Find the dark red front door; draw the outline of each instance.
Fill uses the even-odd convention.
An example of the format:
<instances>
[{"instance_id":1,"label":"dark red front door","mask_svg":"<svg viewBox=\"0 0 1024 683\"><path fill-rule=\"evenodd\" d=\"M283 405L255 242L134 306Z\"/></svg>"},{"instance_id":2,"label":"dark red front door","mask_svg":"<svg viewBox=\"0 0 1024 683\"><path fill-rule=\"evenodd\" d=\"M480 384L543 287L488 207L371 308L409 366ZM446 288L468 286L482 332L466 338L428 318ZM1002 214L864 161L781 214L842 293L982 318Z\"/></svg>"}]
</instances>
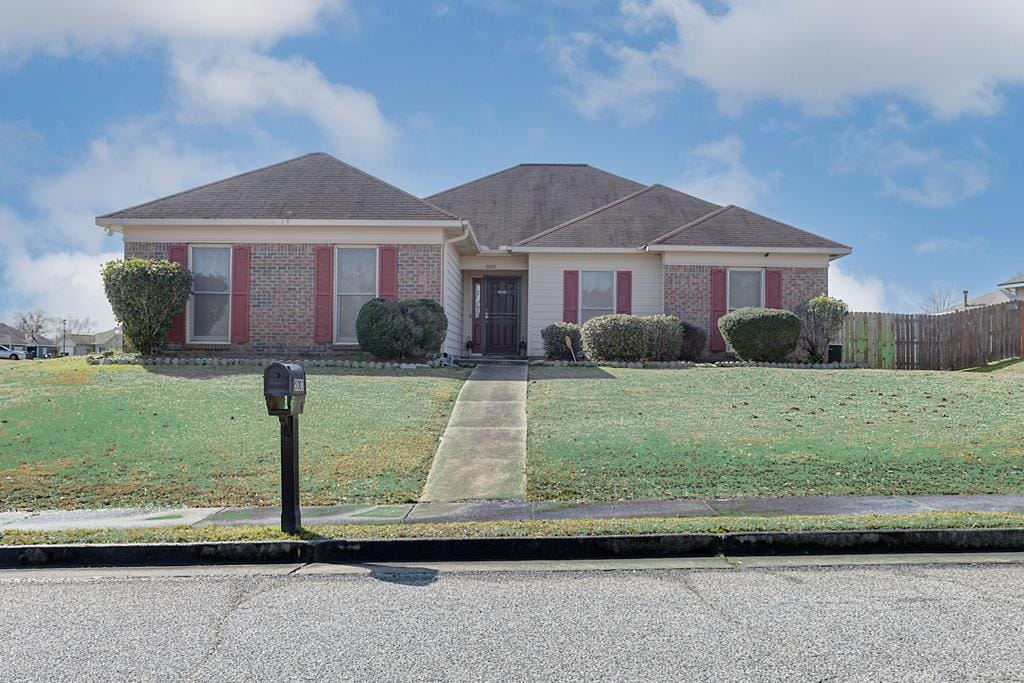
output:
<instances>
[{"instance_id":1,"label":"dark red front door","mask_svg":"<svg viewBox=\"0 0 1024 683\"><path fill-rule=\"evenodd\" d=\"M519 300L519 278L484 278L484 332L485 338L484 353L493 354L518 354Z\"/></svg>"}]
</instances>

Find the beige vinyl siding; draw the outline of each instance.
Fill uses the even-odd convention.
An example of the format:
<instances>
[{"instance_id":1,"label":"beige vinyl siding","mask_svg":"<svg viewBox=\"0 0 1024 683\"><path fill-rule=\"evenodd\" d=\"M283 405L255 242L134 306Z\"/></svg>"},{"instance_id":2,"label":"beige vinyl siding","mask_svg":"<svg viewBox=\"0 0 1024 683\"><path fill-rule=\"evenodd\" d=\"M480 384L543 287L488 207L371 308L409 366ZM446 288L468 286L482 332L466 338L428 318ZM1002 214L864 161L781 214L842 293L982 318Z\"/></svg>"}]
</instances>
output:
<instances>
[{"instance_id":1,"label":"beige vinyl siding","mask_svg":"<svg viewBox=\"0 0 1024 683\"><path fill-rule=\"evenodd\" d=\"M444 260L442 291L443 306L448 320L448 329L443 350L450 354L462 357L464 340L462 271L460 269L460 256L453 245L449 244L444 247L443 262Z\"/></svg>"},{"instance_id":2,"label":"beige vinyl siding","mask_svg":"<svg viewBox=\"0 0 1024 683\"><path fill-rule=\"evenodd\" d=\"M663 312L663 282L662 262L660 254L641 253L635 254L609 253L530 253L529 258L529 280L531 295L528 304L528 351L530 355L542 355L543 351L540 330L551 324L562 320L563 306L563 270L627 270L632 272L632 312L637 315L659 314Z\"/></svg>"}]
</instances>

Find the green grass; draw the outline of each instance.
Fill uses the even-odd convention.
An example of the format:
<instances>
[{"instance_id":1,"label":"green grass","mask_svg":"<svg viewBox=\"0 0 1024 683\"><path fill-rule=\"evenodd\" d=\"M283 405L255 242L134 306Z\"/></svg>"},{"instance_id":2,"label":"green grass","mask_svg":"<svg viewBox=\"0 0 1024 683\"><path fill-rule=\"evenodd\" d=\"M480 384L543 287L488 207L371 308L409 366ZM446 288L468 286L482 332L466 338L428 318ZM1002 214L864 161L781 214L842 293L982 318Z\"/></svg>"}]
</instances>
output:
<instances>
[{"instance_id":1,"label":"green grass","mask_svg":"<svg viewBox=\"0 0 1024 683\"><path fill-rule=\"evenodd\" d=\"M155 529L37 531L0 531L0 545L91 543L168 543L285 540L297 538L310 540L328 538L345 539L576 536L773 531L862 530L951 528L1021 528L1024 524L1024 513L982 513L954 512L902 515L653 518L623 519L585 519L538 521L343 525L306 527L296 536L290 536L271 526L190 527L184 526Z\"/></svg>"},{"instance_id":2,"label":"green grass","mask_svg":"<svg viewBox=\"0 0 1024 683\"><path fill-rule=\"evenodd\" d=\"M531 368L528 398L528 497L536 500L559 499L613 500L638 498L957 493L1018 493L1024 491L1024 384L1019 373L1004 370L985 374L881 371L815 371L757 368L699 368L691 370L637 370L606 368Z\"/></svg>"},{"instance_id":3,"label":"green grass","mask_svg":"<svg viewBox=\"0 0 1024 683\"><path fill-rule=\"evenodd\" d=\"M59 360L0 363L0 509L72 508L147 505L174 506L275 505L279 495L279 420L266 414L260 367L86 365L82 359ZM302 493L304 505L362 501L403 502L417 499L465 372L426 370L400 373L359 369L309 368L309 394L300 424Z\"/></svg>"}]
</instances>

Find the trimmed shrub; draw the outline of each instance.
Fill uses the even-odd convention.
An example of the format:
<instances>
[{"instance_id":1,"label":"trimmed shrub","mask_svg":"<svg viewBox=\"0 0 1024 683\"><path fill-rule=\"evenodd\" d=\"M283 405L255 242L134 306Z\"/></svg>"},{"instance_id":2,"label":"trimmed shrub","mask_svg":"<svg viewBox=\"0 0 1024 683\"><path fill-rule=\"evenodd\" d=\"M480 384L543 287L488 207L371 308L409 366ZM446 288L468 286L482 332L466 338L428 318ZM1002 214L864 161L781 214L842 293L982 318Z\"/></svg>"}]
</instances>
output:
<instances>
[{"instance_id":1,"label":"trimmed shrub","mask_svg":"<svg viewBox=\"0 0 1024 683\"><path fill-rule=\"evenodd\" d=\"M663 361L673 361L679 359L680 351L684 337L683 326L681 322L677 317L669 315L653 315L641 317L641 320L646 329L647 345L646 360Z\"/></svg>"},{"instance_id":2,"label":"trimmed shrub","mask_svg":"<svg viewBox=\"0 0 1024 683\"><path fill-rule=\"evenodd\" d=\"M682 322L683 332L682 342L680 348L679 359L693 362L699 360L704 354L707 348L707 333L703 328L693 325L684 321Z\"/></svg>"},{"instance_id":3,"label":"trimmed shrub","mask_svg":"<svg viewBox=\"0 0 1024 683\"><path fill-rule=\"evenodd\" d=\"M421 298L405 300L399 303L404 306L407 314L414 322L417 330L416 351L412 357L419 358L429 355L440 353L448 328L448 321L443 308L440 303L432 299Z\"/></svg>"},{"instance_id":4,"label":"trimmed shrub","mask_svg":"<svg viewBox=\"0 0 1024 683\"><path fill-rule=\"evenodd\" d=\"M601 361L623 361L630 362L643 360L648 354L648 342L647 327L639 316L621 314L612 314L592 318L583 325L581 335L583 349L587 359Z\"/></svg>"},{"instance_id":5,"label":"trimmed shrub","mask_svg":"<svg viewBox=\"0 0 1024 683\"><path fill-rule=\"evenodd\" d=\"M546 327L541 330L545 358L551 360L573 360L573 356L566 344L565 339L569 336L577 361L584 357L581 342L581 328L574 323L556 322Z\"/></svg>"},{"instance_id":6,"label":"trimmed shrub","mask_svg":"<svg viewBox=\"0 0 1024 683\"><path fill-rule=\"evenodd\" d=\"M169 332L173 318L184 312L192 286L192 274L186 266L165 260L131 258L111 261L102 266L101 273L106 295L116 318L121 324L126 342L140 354L151 354L161 348Z\"/></svg>"},{"instance_id":7,"label":"trimmed shrub","mask_svg":"<svg viewBox=\"0 0 1024 683\"><path fill-rule=\"evenodd\" d=\"M829 345L838 334L848 313L848 306L842 300L822 294L799 306L797 312L803 321L800 338L800 347L806 353L808 362L822 363L827 357Z\"/></svg>"},{"instance_id":8,"label":"trimmed shrub","mask_svg":"<svg viewBox=\"0 0 1024 683\"><path fill-rule=\"evenodd\" d=\"M718 324L721 334L741 360L761 362L782 362L795 350L800 336L801 324L800 318L792 312L785 310L750 307L737 310L720 318Z\"/></svg>"},{"instance_id":9,"label":"trimmed shrub","mask_svg":"<svg viewBox=\"0 0 1024 683\"><path fill-rule=\"evenodd\" d=\"M412 299L400 301L378 299L369 300L360 310L356 322L357 339L361 348L376 357L384 360L419 359L439 352L447 331L447 319L441 306L436 301L425 299Z\"/></svg>"}]
</instances>

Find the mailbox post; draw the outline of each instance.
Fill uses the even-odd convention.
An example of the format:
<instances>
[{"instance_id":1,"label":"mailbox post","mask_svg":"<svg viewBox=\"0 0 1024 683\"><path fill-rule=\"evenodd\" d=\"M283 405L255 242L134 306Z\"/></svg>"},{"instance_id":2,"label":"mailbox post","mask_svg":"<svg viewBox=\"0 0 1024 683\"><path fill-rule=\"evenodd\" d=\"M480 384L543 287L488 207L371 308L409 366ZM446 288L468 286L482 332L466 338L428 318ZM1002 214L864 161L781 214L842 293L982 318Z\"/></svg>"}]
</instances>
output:
<instances>
[{"instance_id":1,"label":"mailbox post","mask_svg":"<svg viewBox=\"0 0 1024 683\"><path fill-rule=\"evenodd\" d=\"M264 370L264 394L269 414L279 416L281 436L281 468L282 502L281 529L287 533L296 533L301 525L299 494L299 481L298 448L299 430L298 415L302 413L306 394L306 379L304 369L299 365L274 362Z\"/></svg>"}]
</instances>

